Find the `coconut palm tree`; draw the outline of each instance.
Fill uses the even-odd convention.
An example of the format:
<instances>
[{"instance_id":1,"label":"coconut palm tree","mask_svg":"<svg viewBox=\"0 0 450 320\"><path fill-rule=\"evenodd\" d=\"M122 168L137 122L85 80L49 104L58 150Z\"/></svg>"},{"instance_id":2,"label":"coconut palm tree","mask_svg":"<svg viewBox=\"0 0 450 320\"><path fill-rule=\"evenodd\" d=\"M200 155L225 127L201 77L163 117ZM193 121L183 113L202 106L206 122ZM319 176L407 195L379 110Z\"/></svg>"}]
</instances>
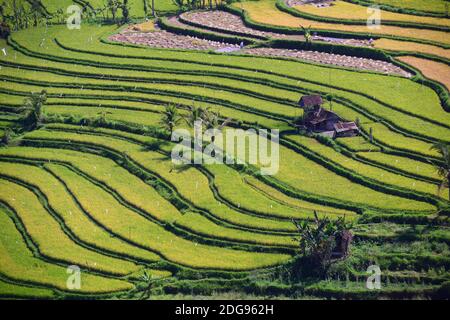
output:
<instances>
[{"instance_id":1,"label":"coconut palm tree","mask_svg":"<svg viewBox=\"0 0 450 320\"><path fill-rule=\"evenodd\" d=\"M218 113L213 111L212 112L210 108L208 108L203 111L203 115L202 117L205 125L205 129L217 129L220 127L219 118L220 117ZM211 143L214 143L215 139L215 135L211 135Z\"/></svg>"},{"instance_id":2,"label":"coconut palm tree","mask_svg":"<svg viewBox=\"0 0 450 320\"><path fill-rule=\"evenodd\" d=\"M303 31L306 43L306 44L310 44L312 42L311 27L310 25L308 28L306 28L302 26L301 27Z\"/></svg>"},{"instance_id":3,"label":"coconut palm tree","mask_svg":"<svg viewBox=\"0 0 450 320\"><path fill-rule=\"evenodd\" d=\"M6 22L6 18L5 9L6 5L2 2L1 4L0 2L0 14L1 22Z\"/></svg>"},{"instance_id":4,"label":"coconut palm tree","mask_svg":"<svg viewBox=\"0 0 450 320\"><path fill-rule=\"evenodd\" d=\"M440 176L442 180L439 186L438 192L441 193L442 189L449 188L449 201L450 199L450 144L440 142L435 144L431 148L432 150L436 150L440 155L441 161L437 162L433 162L433 164L437 170L438 175Z\"/></svg>"},{"instance_id":5,"label":"coconut palm tree","mask_svg":"<svg viewBox=\"0 0 450 320\"><path fill-rule=\"evenodd\" d=\"M162 128L166 130L172 135L173 131L174 128L180 123L182 119L176 106L172 104L168 104L165 108L162 119L160 121Z\"/></svg>"},{"instance_id":6,"label":"coconut palm tree","mask_svg":"<svg viewBox=\"0 0 450 320\"><path fill-rule=\"evenodd\" d=\"M292 220L297 230L297 236L293 239L299 243L300 252L303 256L304 267L308 266L308 272L321 274L325 274L328 269L334 260L348 257L351 242L353 237L351 231L352 225L345 222L345 216L332 221L329 217L320 218L315 210L314 212L314 222Z\"/></svg>"},{"instance_id":7,"label":"coconut palm tree","mask_svg":"<svg viewBox=\"0 0 450 320\"><path fill-rule=\"evenodd\" d=\"M208 108L203 111L203 116L202 116L206 130L211 129L215 131L215 130L219 130L219 131L229 123L230 123L232 119L228 118L220 124L220 114L210 110L212 109ZM214 133L210 136L210 140L211 144L214 144L215 140L216 137ZM211 153L211 157L215 157L215 150L213 149Z\"/></svg>"},{"instance_id":8,"label":"coconut palm tree","mask_svg":"<svg viewBox=\"0 0 450 320\"><path fill-rule=\"evenodd\" d=\"M42 121L43 117L42 112L42 108L45 103L47 99L47 94L45 90L43 90L39 93L32 93L32 95L24 101L21 111L24 111L24 115L22 116L21 121L23 125L26 129L30 129L32 130L39 126Z\"/></svg>"},{"instance_id":9,"label":"coconut palm tree","mask_svg":"<svg viewBox=\"0 0 450 320\"><path fill-rule=\"evenodd\" d=\"M196 107L195 105L189 107L189 111L187 115L183 118L190 127L194 127L196 121L202 121L203 123L203 118L205 111L205 110L200 107Z\"/></svg>"},{"instance_id":10,"label":"coconut palm tree","mask_svg":"<svg viewBox=\"0 0 450 320\"><path fill-rule=\"evenodd\" d=\"M123 2L120 6L120 7L122 11L122 23L124 24L128 22L129 20L129 7L128 0L123 0Z\"/></svg>"},{"instance_id":11,"label":"coconut palm tree","mask_svg":"<svg viewBox=\"0 0 450 320\"><path fill-rule=\"evenodd\" d=\"M39 0L30 0L31 4L30 11L30 13L34 20L34 25L35 27L38 25L39 21L42 17L43 16L42 11L41 5Z\"/></svg>"},{"instance_id":12,"label":"coconut palm tree","mask_svg":"<svg viewBox=\"0 0 450 320\"><path fill-rule=\"evenodd\" d=\"M108 0L105 6L107 9L107 11L110 11L112 16L112 22L115 23L116 23L116 18L117 12L119 8L119 2L116 0Z\"/></svg>"}]
</instances>

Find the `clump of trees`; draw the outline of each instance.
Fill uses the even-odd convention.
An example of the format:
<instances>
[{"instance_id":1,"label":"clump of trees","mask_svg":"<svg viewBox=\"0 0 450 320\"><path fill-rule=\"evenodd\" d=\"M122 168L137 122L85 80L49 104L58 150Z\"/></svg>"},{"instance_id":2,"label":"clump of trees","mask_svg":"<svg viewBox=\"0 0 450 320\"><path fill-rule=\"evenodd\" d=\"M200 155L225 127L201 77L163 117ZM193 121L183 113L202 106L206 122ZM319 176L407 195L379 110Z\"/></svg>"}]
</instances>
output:
<instances>
[{"instance_id":1,"label":"clump of trees","mask_svg":"<svg viewBox=\"0 0 450 320\"><path fill-rule=\"evenodd\" d=\"M5 146L9 145L10 142L12 138L12 134L13 132L11 128L7 127L4 131L1 140L1 144Z\"/></svg>"},{"instance_id":2,"label":"clump of trees","mask_svg":"<svg viewBox=\"0 0 450 320\"><path fill-rule=\"evenodd\" d=\"M347 258L350 252L350 247L353 237L350 224L346 223L345 218L341 217L333 221L327 217L320 218L315 210L314 213L314 222L292 220L297 229L298 237L293 239L299 243L300 255L294 266L294 274L298 277L306 277L310 276L317 277L324 277L332 264L337 261Z\"/></svg>"},{"instance_id":3,"label":"clump of trees","mask_svg":"<svg viewBox=\"0 0 450 320\"><path fill-rule=\"evenodd\" d=\"M45 90L43 90L39 93L32 93L31 96L24 100L23 106L21 108L22 115L19 122L24 130L27 131L33 130L39 127L42 123L44 119L43 112L43 107L47 99L47 94Z\"/></svg>"},{"instance_id":4,"label":"clump of trees","mask_svg":"<svg viewBox=\"0 0 450 320\"><path fill-rule=\"evenodd\" d=\"M14 31L25 29L31 26L38 26L47 23L49 18L39 0L8 0L0 3L0 22L2 26L0 30L2 33L2 38L6 26Z\"/></svg>"},{"instance_id":5,"label":"clump of trees","mask_svg":"<svg viewBox=\"0 0 450 320\"><path fill-rule=\"evenodd\" d=\"M221 0L173 0L174 4L178 7L180 11L188 10L201 9L207 9L207 8L211 9L219 7L223 4L223 2L229 3L232 1L230 0L223 1Z\"/></svg>"},{"instance_id":6,"label":"clump of trees","mask_svg":"<svg viewBox=\"0 0 450 320\"><path fill-rule=\"evenodd\" d=\"M128 0L104 0L104 3L102 7L94 9L87 7L82 10L85 11L92 11L91 15L92 15L98 18L100 14L101 15L100 19L111 22L118 25L125 24L130 21L130 6Z\"/></svg>"},{"instance_id":7,"label":"clump of trees","mask_svg":"<svg viewBox=\"0 0 450 320\"><path fill-rule=\"evenodd\" d=\"M11 32L10 27L4 22L0 22L0 38L3 39L7 39Z\"/></svg>"}]
</instances>

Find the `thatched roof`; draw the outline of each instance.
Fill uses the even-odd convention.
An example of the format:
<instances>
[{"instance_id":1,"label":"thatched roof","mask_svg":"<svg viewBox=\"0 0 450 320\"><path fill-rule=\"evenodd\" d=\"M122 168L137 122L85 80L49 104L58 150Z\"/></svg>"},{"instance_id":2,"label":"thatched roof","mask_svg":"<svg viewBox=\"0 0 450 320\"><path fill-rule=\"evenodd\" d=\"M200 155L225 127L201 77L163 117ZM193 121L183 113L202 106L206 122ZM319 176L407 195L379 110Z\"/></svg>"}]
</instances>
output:
<instances>
[{"instance_id":1,"label":"thatched roof","mask_svg":"<svg viewBox=\"0 0 450 320\"><path fill-rule=\"evenodd\" d=\"M319 106L323 104L323 101L321 96L319 95L309 95L307 96L302 96L299 102L300 107L304 108L307 107L307 108L310 107Z\"/></svg>"},{"instance_id":2,"label":"thatched roof","mask_svg":"<svg viewBox=\"0 0 450 320\"><path fill-rule=\"evenodd\" d=\"M360 131L355 123L356 122L339 122L335 124L334 125L335 131L338 133L355 130L358 131Z\"/></svg>"}]
</instances>

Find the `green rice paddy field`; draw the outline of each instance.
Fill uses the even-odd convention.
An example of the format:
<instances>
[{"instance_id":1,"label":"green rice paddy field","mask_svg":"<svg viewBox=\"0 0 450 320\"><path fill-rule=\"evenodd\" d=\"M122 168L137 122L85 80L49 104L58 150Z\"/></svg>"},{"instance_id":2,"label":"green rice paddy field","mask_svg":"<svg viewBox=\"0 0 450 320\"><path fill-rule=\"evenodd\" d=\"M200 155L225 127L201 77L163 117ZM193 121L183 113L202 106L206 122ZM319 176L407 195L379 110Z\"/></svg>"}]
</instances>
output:
<instances>
[{"instance_id":1,"label":"green rice paddy field","mask_svg":"<svg viewBox=\"0 0 450 320\"><path fill-rule=\"evenodd\" d=\"M123 29L115 25L91 22L74 31L61 24L40 25L12 32L8 38L0 40L0 136L11 138L0 149L0 298L51 299L90 298L138 299L173 295L225 297L236 292L269 298L280 297L299 299L305 296L319 298L430 298L448 296L450 260L448 219L450 203L448 187L438 189L442 179L433 164L442 163L439 153L431 147L437 142L450 143L450 113L445 107L448 91L441 86L425 85L418 71L410 78L336 67L303 61L201 51L175 50L111 43L107 38ZM263 163L240 166L209 164L176 166L169 156L174 146L161 124L167 104L174 104L182 116L188 116L188 106L209 108L242 129L280 129L279 169L272 177L257 174ZM314 213L334 220L340 217L353 224L354 241L349 259L338 263L326 278L293 282L278 275L299 255L294 219L312 222ZM358 121L361 131L359 136L328 141L296 131L291 122L304 114L297 101L307 94L333 94L332 110L348 121ZM40 124L32 130L21 128L24 100L43 89L47 94ZM418 1L365 0L352 5L379 4L441 14L445 13L446 0ZM382 289L375 292L365 288L366 268L374 263L382 269ZM258 1L244 2L247 14L261 24L277 25L276 16L257 15ZM67 267L76 265L81 269L82 286L74 289L67 285ZM130 16L139 23L145 16L144 1L135 0L130 3ZM49 15L70 5L72 1L40 0ZM172 1L160 0L154 5L160 15L176 11L176 6ZM82 0L93 8L101 8L103 1ZM277 10L272 1L262 0L260 6ZM179 121L174 128L192 130L185 121ZM449 33L441 30L448 38L440 44L448 47ZM296 23L279 22L278 27Z\"/></svg>"}]
</instances>

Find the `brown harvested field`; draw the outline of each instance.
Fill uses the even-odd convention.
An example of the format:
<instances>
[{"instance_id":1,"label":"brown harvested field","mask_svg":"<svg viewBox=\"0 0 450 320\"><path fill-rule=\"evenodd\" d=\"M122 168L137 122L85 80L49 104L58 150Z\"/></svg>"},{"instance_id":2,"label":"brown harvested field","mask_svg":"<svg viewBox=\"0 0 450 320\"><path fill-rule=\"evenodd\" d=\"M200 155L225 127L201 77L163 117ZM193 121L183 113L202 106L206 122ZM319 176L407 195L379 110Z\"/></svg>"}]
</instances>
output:
<instances>
[{"instance_id":1,"label":"brown harvested field","mask_svg":"<svg viewBox=\"0 0 450 320\"><path fill-rule=\"evenodd\" d=\"M237 3L233 4L234 7L245 10L254 21L265 24L295 28L300 28L300 26L310 26L314 29L337 30L351 32L357 32L376 35L390 35L399 36L423 40L427 40L446 44L450 44L450 36L446 32L430 30L409 28L390 26L380 26L380 29L368 29L367 26L360 26L319 22L312 20L296 17L281 11L275 5L275 0L265 0L263 1L253 1Z\"/></svg>"},{"instance_id":2,"label":"brown harvested field","mask_svg":"<svg viewBox=\"0 0 450 320\"><path fill-rule=\"evenodd\" d=\"M425 59L418 58L411 56L404 56L396 58L399 60L408 64L409 64L418 69L423 73L423 75L430 79L435 80L445 85L448 90L450 90L450 67L446 64L433 61Z\"/></svg>"},{"instance_id":3,"label":"brown harvested field","mask_svg":"<svg viewBox=\"0 0 450 320\"><path fill-rule=\"evenodd\" d=\"M379 39L374 42L374 46L377 48L389 50L401 51L416 52L430 54L445 58L450 59L450 49L446 49L436 46L424 44L416 43L408 41L402 41L387 39Z\"/></svg>"}]
</instances>

